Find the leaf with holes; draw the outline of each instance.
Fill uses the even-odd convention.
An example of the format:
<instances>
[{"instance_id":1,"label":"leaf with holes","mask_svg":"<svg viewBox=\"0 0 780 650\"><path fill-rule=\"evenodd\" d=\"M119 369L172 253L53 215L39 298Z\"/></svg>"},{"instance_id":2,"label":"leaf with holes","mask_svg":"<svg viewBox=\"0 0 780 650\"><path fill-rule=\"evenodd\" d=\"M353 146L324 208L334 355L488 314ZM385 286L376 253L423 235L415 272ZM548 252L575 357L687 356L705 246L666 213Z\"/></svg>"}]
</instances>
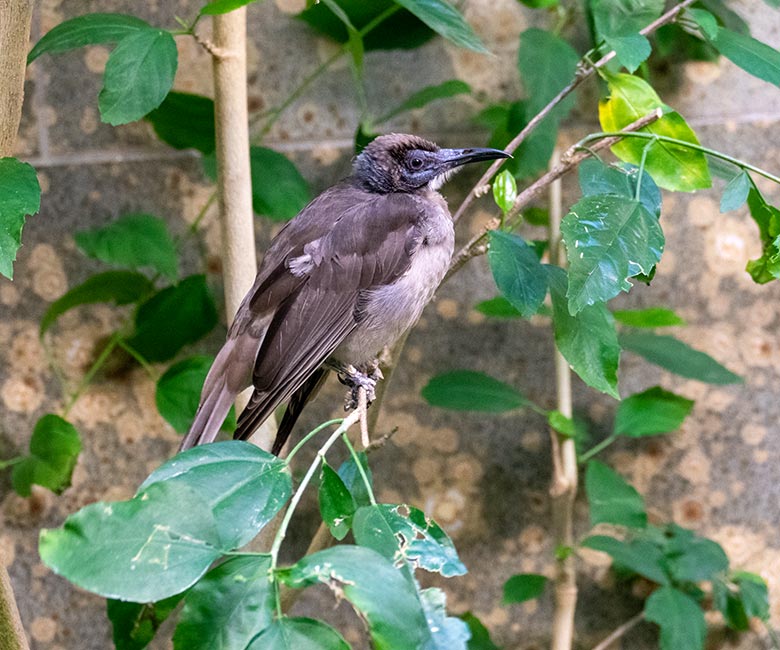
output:
<instances>
[{"instance_id":1,"label":"leaf with holes","mask_svg":"<svg viewBox=\"0 0 780 650\"><path fill-rule=\"evenodd\" d=\"M340 541L346 536L352 526L352 522L357 506L354 498L336 471L331 468L323 458L320 477L319 496L319 501L321 517L328 527L333 537Z\"/></svg>"},{"instance_id":2,"label":"leaf with holes","mask_svg":"<svg viewBox=\"0 0 780 650\"><path fill-rule=\"evenodd\" d=\"M22 232L26 217L37 213L40 207L40 196L41 192L35 169L31 166L14 158L0 158L0 273L8 278L13 280L13 263L21 243Z\"/></svg>"}]
</instances>

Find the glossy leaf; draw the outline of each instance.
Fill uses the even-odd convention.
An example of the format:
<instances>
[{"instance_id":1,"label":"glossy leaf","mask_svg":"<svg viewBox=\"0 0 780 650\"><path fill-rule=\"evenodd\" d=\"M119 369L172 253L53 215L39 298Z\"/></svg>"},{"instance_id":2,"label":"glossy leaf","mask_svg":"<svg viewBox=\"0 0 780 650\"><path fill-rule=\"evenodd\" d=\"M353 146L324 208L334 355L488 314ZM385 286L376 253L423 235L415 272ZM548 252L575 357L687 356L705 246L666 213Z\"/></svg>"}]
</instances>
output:
<instances>
[{"instance_id":1,"label":"glossy leaf","mask_svg":"<svg viewBox=\"0 0 780 650\"><path fill-rule=\"evenodd\" d=\"M615 434L636 437L657 435L676 431L693 408L694 402L656 386L630 396L620 402L616 415L614 427Z\"/></svg>"},{"instance_id":2,"label":"glossy leaf","mask_svg":"<svg viewBox=\"0 0 780 650\"><path fill-rule=\"evenodd\" d=\"M269 579L270 555L235 556L211 570L187 592L173 640L175 650L225 650L244 649L255 636L271 624L275 603L273 584Z\"/></svg>"},{"instance_id":3,"label":"glossy leaf","mask_svg":"<svg viewBox=\"0 0 780 650\"><path fill-rule=\"evenodd\" d=\"M177 362L169 367L157 382L155 396L156 405L161 416L179 433L187 432L196 414L203 384L214 358L206 355L196 355ZM235 412L232 407L222 426L222 430L233 431L236 423Z\"/></svg>"},{"instance_id":4,"label":"glossy leaf","mask_svg":"<svg viewBox=\"0 0 780 650\"><path fill-rule=\"evenodd\" d=\"M481 372L466 370L456 370L434 376L422 390L421 394L428 403L434 406L455 410L495 412L502 412L522 407L528 403L524 396L509 385Z\"/></svg>"},{"instance_id":5,"label":"glossy leaf","mask_svg":"<svg viewBox=\"0 0 780 650\"><path fill-rule=\"evenodd\" d=\"M689 346L678 339L667 335L659 335L649 332L632 332L619 334L620 346L624 349L639 355L648 361L678 375L707 383L724 385L729 384L740 383L744 380L720 364L710 356Z\"/></svg>"},{"instance_id":6,"label":"glossy leaf","mask_svg":"<svg viewBox=\"0 0 780 650\"><path fill-rule=\"evenodd\" d=\"M167 599L154 603L137 603L108 599L106 609L107 615L112 625L112 634L115 650L143 650L151 642L160 626L168 617L183 598L183 594L178 594Z\"/></svg>"},{"instance_id":7,"label":"glossy leaf","mask_svg":"<svg viewBox=\"0 0 780 650\"><path fill-rule=\"evenodd\" d=\"M495 318L518 318L522 317L521 312L517 309L503 296L496 297L479 303L473 308L477 311L487 316Z\"/></svg>"},{"instance_id":8,"label":"glossy leaf","mask_svg":"<svg viewBox=\"0 0 780 650\"><path fill-rule=\"evenodd\" d=\"M528 318L536 313L542 304L547 293L547 274L534 249L518 236L492 229L489 234L489 245L488 260L496 285L507 299L524 317Z\"/></svg>"},{"instance_id":9,"label":"glossy leaf","mask_svg":"<svg viewBox=\"0 0 780 650\"><path fill-rule=\"evenodd\" d=\"M133 270L149 268L171 280L175 280L178 274L178 251L164 220L149 214L128 214L103 227L77 232L74 236L77 246L88 256L114 266L124 267Z\"/></svg>"},{"instance_id":10,"label":"glossy leaf","mask_svg":"<svg viewBox=\"0 0 780 650\"><path fill-rule=\"evenodd\" d=\"M413 14L429 27L441 36L458 46L481 53L488 53L488 50L457 9L446 0L397 0L398 3Z\"/></svg>"},{"instance_id":11,"label":"glossy leaf","mask_svg":"<svg viewBox=\"0 0 780 650\"><path fill-rule=\"evenodd\" d=\"M638 166L625 163L617 165L607 165L596 158L588 158L578 166L579 183L584 196L603 195L614 195L636 200L637 189L639 185L639 202L653 215L660 218L662 199L661 192L651 177L644 171L641 176L641 186L639 182L640 175Z\"/></svg>"},{"instance_id":12,"label":"glossy leaf","mask_svg":"<svg viewBox=\"0 0 780 650\"><path fill-rule=\"evenodd\" d=\"M468 650L468 643L471 635L468 624L456 617L448 616L446 608L446 595L444 591L438 588L418 589L418 595L424 611L431 638L430 642L424 646L424 650Z\"/></svg>"},{"instance_id":13,"label":"glossy leaf","mask_svg":"<svg viewBox=\"0 0 780 650\"><path fill-rule=\"evenodd\" d=\"M503 589L503 604L519 603L538 598L543 593L548 581L547 576L536 574L517 574L509 578L505 583Z\"/></svg>"},{"instance_id":14,"label":"glossy leaf","mask_svg":"<svg viewBox=\"0 0 780 650\"><path fill-rule=\"evenodd\" d=\"M111 13L90 13L61 22L46 33L36 44L30 52L27 58L28 65L44 53L55 54L88 45L117 42L128 36L151 28L149 24L137 17L130 15Z\"/></svg>"},{"instance_id":15,"label":"glossy leaf","mask_svg":"<svg viewBox=\"0 0 780 650\"><path fill-rule=\"evenodd\" d=\"M293 618L285 617L274 621L245 648L249 650L350 650L350 646L337 631L322 621L306 618Z\"/></svg>"},{"instance_id":16,"label":"glossy leaf","mask_svg":"<svg viewBox=\"0 0 780 650\"><path fill-rule=\"evenodd\" d=\"M660 643L661 650L700 650L704 647L704 642L706 634L706 624L703 611L696 601L688 595L681 591L672 587L662 587L651 594L645 604L644 615L647 620L656 623L661 628Z\"/></svg>"},{"instance_id":17,"label":"glossy leaf","mask_svg":"<svg viewBox=\"0 0 780 650\"><path fill-rule=\"evenodd\" d=\"M614 195L594 195L583 198L573 206L562 222L561 231L567 250L569 262L569 285L567 294L570 312L573 316L590 304L608 301L622 291L629 291L632 285L628 279L640 273L649 274L654 266L660 261L665 241L658 219L638 201Z\"/></svg>"},{"instance_id":18,"label":"glossy leaf","mask_svg":"<svg viewBox=\"0 0 780 650\"><path fill-rule=\"evenodd\" d=\"M99 95L98 101L101 118L104 122L114 125L124 124L138 120L160 105L172 87L178 63L178 56L175 42L169 31L158 29L144 29L124 37L110 54L106 64L103 80L103 87Z\"/></svg>"},{"instance_id":19,"label":"glossy leaf","mask_svg":"<svg viewBox=\"0 0 780 650\"><path fill-rule=\"evenodd\" d=\"M494 179L492 185L493 197L496 204L502 211L503 213L507 213L512 207L517 195L517 184L513 175L507 170L502 170Z\"/></svg>"},{"instance_id":20,"label":"glossy leaf","mask_svg":"<svg viewBox=\"0 0 780 650\"><path fill-rule=\"evenodd\" d=\"M600 101L599 116L602 128L608 132L618 131L656 109L661 108L667 110L663 117L639 131L664 136L699 145L699 142L694 133L680 115L667 109L651 86L638 77L625 74L611 74L607 76L610 93L609 99ZM691 191L710 187L711 181L706 159L702 153L677 145L656 141L651 147L647 156L645 169L660 187L675 191ZM612 150L620 159L639 165L645 148L651 140L629 137L612 146Z\"/></svg>"},{"instance_id":21,"label":"glossy leaf","mask_svg":"<svg viewBox=\"0 0 780 650\"><path fill-rule=\"evenodd\" d=\"M413 583L388 560L372 549L357 546L341 545L304 557L291 567L278 573L280 579L291 587L299 588L318 583L326 585L351 603L367 623L374 647L378 650L408 650L412 648L423 648L431 639L423 610Z\"/></svg>"},{"instance_id":22,"label":"glossy leaf","mask_svg":"<svg viewBox=\"0 0 780 650\"><path fill-rule=\"evenodd\" d=\"M615 310L613 313L615 320L624 325L639 328L652 328L685 325L685 321L671 309L658 307L651 308L630 310Z\"/></svg>"},{"instance_id":23,"label":"glossy leaf","mask_svg":"<svg viewBox=\"0 0 780 650\"><path fill-rule=\"evenodd\" d=\"M744 205L747 200L752 184L750 177L745 171L739 171L729 182L726 186L723 193L720 204L720 212L723 213L738 209Z\"/></svg>"},{"instance_id":24,"label":"glossy leaf","mask_svg":"<svg viewBox=\"0 0 780 650\"><path fill-rule=\"evenodd\" d=\"M416 48L435 37L435 32L410 12L403 9L388 16L363 36L365 50L406 49ZM346 43L349 35L343 22L322 2L313 4L297 16L316 30L341 44ZM362 0L337 0L356 28L362 30L395 5L391 0L373 0L369 2Z\"/></svg>"},{"instance_id":25,"label":"glossy leaf","mask_svg":"<svg viewBox=\"0 0 780 650\"><path fill-rule=\"evenodd\" d=\"M340 541L346 536L352 525L352 520L357 508L354 498L336 471L331 468L323 459L320 477L319 496L320 513L334 538Z\"/></svg>"},{"instance_id":26,"label":"glossy leaf","mask_svg":"<svg viewBox=\"0 0 780 650\"><path fill-rule=\"evenodd\" d=\"M171 91L166 97L160 106L146 115L145 119L151 123L157 136L166 143L176 149L194 148L205 154L211 154L215 148L215 122L214 103L212 99L194 94Z\"/></svg>"},{"instance_id":27,"label":"glossy leaf","mask_svg":"<svg viewBox=\"0 0 780 650\"><path fill-rule=\"evenodd\" d=\"M353 497L357 506L371 505L371 501L361 472L353 456L349 456L338 469L337 473ZM360 464L371 486L373 487L372 478L372 473L368 462L368 458L364 450L357 453Z\"/></svg>"},{"instance_id":28,"label":"glossy leaf","mask_svg":"<svg viewBox=\"0 0 780 650\"><path fill-rule=\"evenodd\" d=\"M738 66L750 74L772 84L780 86L780 52L774 48L745 34L741 34L724 28L719 28L716 38L710 41L719 52Z\"/></svg>"},{"instance_id":29,"label":"glossy leaf","mask_svg":"<svg viewBox=\"0 0 780 650\"><path fill-rule=\"evenodd\" d=\"M576 316L570 314L567 297L568 279L564 270L557 267L547 267L549 283L553 307L553 321L555 341L559 350L572 368L586 384L619 399L617 374L620 352L614 321L611 314L602 303L584 307Z\"/></svg>"},{"instance_id":30,"label":"glossy leaf","mask_svg":"<svg viewBox=\"0 0 780 650\"><path fill-rule=\"evenodd\" d=\"M615 564L622 568L626 569L643 576L654 582L664 585L669 584L669 578L664 569L664 558L660 549L648 541L640 540L622 541L610 536L596 535L587 538L582 542L581 546L606 553L611 556Z\"/></svg>"},{"instance_id":31,"label":"glossy leaf","mask_svg":"<svg viewBox=\"0 0 780 650\"><path fill-rule=\"evenodd\" d=\"M471 92L471 87L466 83L457 79L453 79L434 85L428 86L414 93L398 106L376 120L377 123L385 122L402 113L412 110L421 108L437 100L456 96L462 94L466 94Z\"/></svg>"},{"instance_id":32,"label":"glossy leaf","mask_svg":"<svg viewBox=\"0 0 780 650\"><path fill-rule=\"evenodd\" d=\"M41 320L39 332L41 336L47 331L60 315L73 308L81 305L106 302L118 305L124 305L140 301L154 291L154 286L147 277L139 273L130 271L109 271L91 276L81 284L72 288L48 307Z\"/></svg>"},{"instance_id":33,"label":"glossy leaf","mask_svg":"<svg viewBox=\"0 0 780 650\"><path fill-rule=\"evenodd\" d=\"M460 560L451 539L433 520L429 518L419 509L404 505L378 504L359 508L355 514L353 524L355 540L361 546L366 546L375 550L394 562L401 558L409 562L414 566L449 577L466 574L467 570Z\"/></svg>"},{"instance_id":34,"label":"glossy leaf","mask_svg":"<svg viewBox=\"0 0 780 650\"><path fill-rule=\"evenodd\" d=\"M9 279L13 279L13 263L21 243L22 230L27 216L36 214L40 207L40 196L41 192L36 173L33 167L14 158L0 158L0 273Z\"/></svg>"},{"instance_id":35,"label":"glossy leaf","mask_svg":"<svg viewBox=\"0 0 780 650\"><path fill-rule=\"evenodd\" d=\"M202 15L217 15L227 13L256 1L257 0L214 0L201 8L200 13Z\"/></svg>"},{"instance_id":36,"label":"glossy leaf","mask_svg":"<svg viewBox=\"0 0 780 650\"><path fill-rule=\"evenodd\" d=\"M42 561L55 572L65 577L78 586L108 598L145 602L160 600L185 590L197 581L226 549L222 547L216 523L208 503L194 487L168 482L150 486L131 500L111 503L98 502L89 505L67 518L62 528L41 530L39 548Z\"/></svg>"},{"instance_id":37,"label":"glossy leaf","mask_svg":"<svg viewBox=\"0 0 780 650\"><path fill-rule=\"evenodd\" d=\"M562 436L569 438L575 438L577 435L577 423L571 418L566 416L558 410L548 411L547 417L548 425L556 432Z\"/></svg>"},{"instance_id":38,"label":"glossy leaf","mask_svg":"<svg viewBox=\"0 0 780 650\"><path fill-rule=\"evenodd\" d=\"M136 314L135 323L135 333L128 339L128 343L149 362L165 361L175 356L184 346L195 342L212 330L217 323L217 313L213 298L206 284L205 275L193 275L184 279L176 285L161 290L142 303Z\"/></svg>"},{"instance_id":39,"label":"glossy leaf","mask_svg":"<svg viewBox=\"0 0 780 650\"><path fill-rule=\"evenodd\" d=\"M230 549L241 547L255 537L260 530L276 515L290 497L292 490L292 481L289 470L285 462L249 443L241 441L227 441L196 447L179 454L158 468L147 478L139 489L139 494L159 483L183 485L197 490L207 509L213 512L222 546Z\"/></svg>"},{"instance_id":40,"label":"glossy leaf","mask_svg":"<svg viewBox=\"0 0 780 650\"><path fill-rule=\"evenodd\" d=\"M253 208L255 212L276 221L283 221L292 218L307 204L311 197L308 185L295 166L284 155L267 148L252 146L250 150Z\"/></svg>"},{"instance_id":41,"label":"glossy leaf","mask_svg":"<svg viewBox=\"0 0 780 650\"><path fill-rule=\"evenodd\" d=\"M46 414L39 419L34 428L29 445L30 454L13 466L12 483L15 491L20 495L26 497L31 495L31 488L33 484L42 486L58 494L62 493L71 483L71 476L82 448L79 434L75 427L64 419L54 414Z\"/></svg>"},{"instance_id":42,"label":"glossy leaf","mask_svg":"<svg viewBox=\"0 0 780 650\"><path fill-rule=\"evenodd\" d=\"M592 459L587 466L585 483L590 512L591 525L594 526L599 523L606 523L634 528L644 528L647 524L647 516L643 499L636 489L625 481L620 475L605 464Z\"/></svg>"},{"instance_id":43,"label":"glossy leaf","mask_svg":"<svg viewBox=\"0 0 780 650\"><path fill-rule=\"evenodd\" d=\"M477 617L470 612L467 612L459 617L469 626L471 637L468 643L468 650L502 650L494 644L487 629Z\"/></svg>"}]
</instances>

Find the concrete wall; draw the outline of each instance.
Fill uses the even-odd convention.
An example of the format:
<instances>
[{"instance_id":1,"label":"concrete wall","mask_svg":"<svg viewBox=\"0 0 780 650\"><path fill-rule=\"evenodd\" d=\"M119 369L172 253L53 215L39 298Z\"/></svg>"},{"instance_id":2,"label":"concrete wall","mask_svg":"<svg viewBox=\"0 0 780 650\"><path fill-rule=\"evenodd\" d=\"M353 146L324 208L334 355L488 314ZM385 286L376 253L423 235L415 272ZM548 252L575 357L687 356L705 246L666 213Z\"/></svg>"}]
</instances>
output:
<instances>
[{"instance_id":1,"label":"concrete wall","mask_svg":"<svg viewBox=\"0 0 780 650\"><path fill-rule=\"evenodd\" d=\"M425 508L449 531L471 573L445 584L453 612L472 610L493 630L495 640L507 648L544 648L551 605L549 597L520 606L500 607L502 583L513 573L553 571L547 491L550 474L548 435L542 418L525 412L486 417L450 413L427 407L418 392L433 374L461 366L501 376L544 406L554 407L551 335L545 321L488 322L471 307L496 293L484 259L477 259L442 290L411 335L378 429L400 431L373 462L380 499L408 502ZM669 242L655 282L618 301L621 306L672 305L691 325L673 332L749 378L743 386L716 387L682 381L626 355L622 384L624 395L658 383L696 400L695 410L680 432L664 438L617 443L604 457L645 495L653 513L713 537L725 547L735 566L761 573L771 584L775 623L780 622L780 485L776 479L780 450L778 285L756 287L742 269L759 249L758 232L744 211L719 215L717 190L689 195L664 195L662 223ZM38 321L51 301L101 267L78 254L71 233L104 223L130 210L165 216L175 234L184 231L212 192L193 154L173 151L158 142L145 122L113 129L99 122L96 99L108 48L97 46L39 60L31 67L18 153L37 167L44 192L41 213L28 221L13 283L0 279L0 455L6 458L26 448L33 422L43 413L61 409L65 398L37 335ZM140 369L120 370L92 386L70 414L85 440L72 487L60 498L40 490L29 500L15 496L3 474L0 537L26 626L35 650L100 650L111 646L102 599L73 588L41 564L36 553L38 529L59 525L67 514L92 501L129 498L149 471L174 452L178 438L155 412L153 381ZM488 101L519 96L515 65L518 35L541 16L525 11L516 0L472 0L463 6L468 19L496 56L477 55L436 40L417 51L367 55L368 99L377 112L423 86L453 78L463 79ZM704 144L780 172L780 91L725 63L689 63L660 80L666 102L684 113ZM317 192L347 173L357 114L348 67L343 64L316 82L278 121L265 143L291 156ZM304 76L332 53L334 46L291 17L304 0L277 0L250 6L250 106L256 111L278 105ZM589 648L640 609L642 584L615 586L604 556L585 555L577 622L579 648ZM101 341L119 321L118 310L97 306L69 312L54 329L49 348L70 387L80 379ZM42 0L35 8L34 39L66 18L88 11L127 11L169 27L174 13L190 17L196 2ZM420 133L452 146L480 145L486 136L468 121L481 102L467 96L400 118L391 128ZM176 89L211 95L211 61L190 39L178 39L180 58ZM780 15L758 0L731 3L750 21L756 37L780 47ZM576 408L600 431L610 426L616 403L576 384ZM301 600L296 610L350 622L348 637L359 648L359 625L342 604L335 612L330 595L314 591ZM565 145L596 127L592 81L576 118L561 136ZM210 281L219 293L218 230L212 213L201 228L210 260ZM305 417L301 429L320 421L341 404L341 387L331 385ZM461 241L477 230L493 208L484 198L458 228ZM716 629L711 648L763 648L755 635L738 643ZM653 648L653 628L639 626L619 648ZM471 169L445 190L453 206L476 177ZM313 524L302 520L295 525L290 557L303 549ZM258 245L264 246L276 229L258 220ZM224 334L223 328L198 348L214 352ZM575 178L564 181L566 201L577 199ZM584 503L579 503L578 534L588 531ZM777 204L779 189L759 183ZM197 269L193 246L185 267Z\"/></svg>"}]
</instances>

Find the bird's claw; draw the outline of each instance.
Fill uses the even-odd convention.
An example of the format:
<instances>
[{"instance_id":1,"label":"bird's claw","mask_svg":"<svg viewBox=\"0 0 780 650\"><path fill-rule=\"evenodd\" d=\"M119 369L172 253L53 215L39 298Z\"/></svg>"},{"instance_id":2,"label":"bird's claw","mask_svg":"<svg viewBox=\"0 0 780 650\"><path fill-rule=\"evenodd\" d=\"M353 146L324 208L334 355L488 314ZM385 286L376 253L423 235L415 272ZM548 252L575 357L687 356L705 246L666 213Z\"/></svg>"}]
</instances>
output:
<instances>
[{"instance_id":1,"label":"bird's claw","mask_svg":"<svg viewBox=\"0 0 780 650\"><path fill-rule=\"evenodd\" d=\"M353 410L358 408L360 400L360 388L365 391L367 407L376 399L376 385L378 380L383 378L382 374L378 367L374 367L369 373L365 373L358 370L353 366L348 366L343 373L338 376L340 382L351 389L346 398L344 406L345 411Z\"/></svg>"}]
</instances>

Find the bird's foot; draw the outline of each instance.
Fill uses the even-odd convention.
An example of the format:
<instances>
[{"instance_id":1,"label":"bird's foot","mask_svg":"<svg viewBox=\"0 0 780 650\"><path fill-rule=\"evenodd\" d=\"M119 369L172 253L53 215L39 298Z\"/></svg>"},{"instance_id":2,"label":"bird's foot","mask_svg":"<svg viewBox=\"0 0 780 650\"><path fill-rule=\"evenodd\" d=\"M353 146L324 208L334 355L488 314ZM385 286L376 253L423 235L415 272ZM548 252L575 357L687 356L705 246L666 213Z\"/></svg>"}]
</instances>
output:
<instances>
[{"instance_id":1,"label":"bird's foot","mask_svg":"<svg viewBox=\"0 0 780 650\"><path fill-rule=\"evenodd\" d=\"M361 398L359 394L362 388L365 392L367 405L370 405L376 398L376 385L378 380L383 378L382 374L377 365L375 365L367 372L363 372L357 369L351 365L345 367L338 377L340 382L351 389L345 400L344 411L357 409Z\"/></svg>"}]
</instances>

